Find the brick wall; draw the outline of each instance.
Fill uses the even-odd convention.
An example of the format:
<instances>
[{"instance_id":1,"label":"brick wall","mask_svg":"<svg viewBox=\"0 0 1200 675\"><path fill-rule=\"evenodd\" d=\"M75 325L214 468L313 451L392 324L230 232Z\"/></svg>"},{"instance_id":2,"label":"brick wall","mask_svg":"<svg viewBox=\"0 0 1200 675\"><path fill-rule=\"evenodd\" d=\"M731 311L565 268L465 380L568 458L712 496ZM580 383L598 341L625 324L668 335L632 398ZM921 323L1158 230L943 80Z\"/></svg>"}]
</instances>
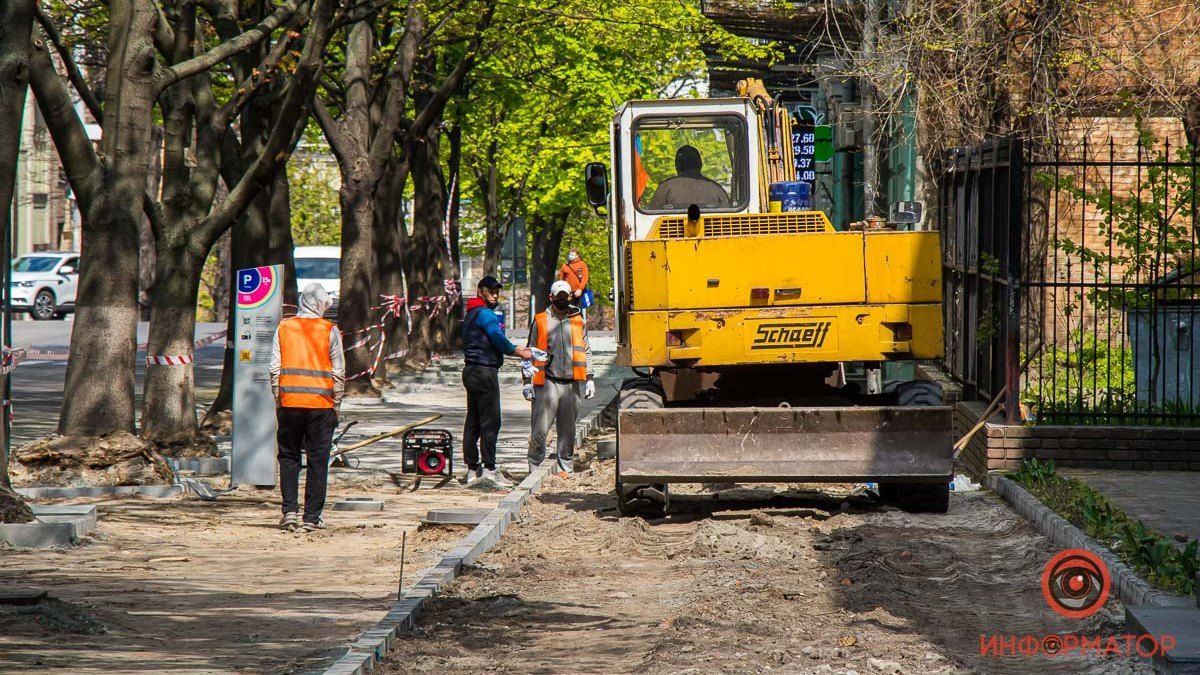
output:
<instances>
[{"instance_id":1,"label":"brick wall","mask_svg":"<svg viewBox=\"0 0 1200 675\"><path fill-rule=\"evenodd\" d=\"M1200 428L1132 427L1019 426L1003 424L1001 417L997 416L976 433L959 458L960 464L978 479L990 471L1017 469L1023 459L1053 459L1058 466L1121 469L1160 470L1200 470ZM956 436L964 434L976 424L987 406L984 402L970 401L957 403L954 420Z\"/></svg>"}]
</instances>

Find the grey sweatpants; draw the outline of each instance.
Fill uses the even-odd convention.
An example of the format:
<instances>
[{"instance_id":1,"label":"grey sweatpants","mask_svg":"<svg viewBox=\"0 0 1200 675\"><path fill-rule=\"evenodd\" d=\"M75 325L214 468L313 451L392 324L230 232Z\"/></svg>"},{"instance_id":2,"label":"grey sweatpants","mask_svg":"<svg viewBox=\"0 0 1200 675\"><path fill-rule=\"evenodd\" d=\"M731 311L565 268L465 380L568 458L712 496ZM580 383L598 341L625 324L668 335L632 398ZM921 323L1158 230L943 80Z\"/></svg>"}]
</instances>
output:
<instances>
[{"instance_id":1,"label":"grey sweatpants","mask_svg":"<svg viewBox=\"0 0 1200 675\"><path fill-rule=\"evenodd\" d=\"M543 386L536 386L533 404L532 426L528 454L529 468L531 472L546 458L546 440L551 427L555 426L557 434L557 471L573 472L573 459L576 437L576 422L581 392L578 382L562 383L547 379Z\"/></svg>"}]
</instances>

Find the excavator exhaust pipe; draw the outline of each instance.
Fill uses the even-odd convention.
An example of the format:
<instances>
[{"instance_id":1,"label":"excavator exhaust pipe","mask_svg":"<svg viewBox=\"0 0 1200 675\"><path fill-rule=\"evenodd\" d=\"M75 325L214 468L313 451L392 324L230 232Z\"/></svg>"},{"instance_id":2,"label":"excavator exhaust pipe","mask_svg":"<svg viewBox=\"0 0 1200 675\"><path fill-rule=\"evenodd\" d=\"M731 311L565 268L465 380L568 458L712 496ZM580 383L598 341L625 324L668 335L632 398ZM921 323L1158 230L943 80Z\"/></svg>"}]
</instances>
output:
<instances>
[{"instance_id":1,"label":"excavator exhaust pipe","mask_svg":"<svg viewBox=\"0 0 1200 675\"><path fill-rule=\"evenodd\" d=\"M946 485L952 476L952 408L945 406L920 407L721 408L621 410L618 416L618 471L621 482L644 484L734 482L862 482L925 483Z\"/></svg>"}]
</instances>

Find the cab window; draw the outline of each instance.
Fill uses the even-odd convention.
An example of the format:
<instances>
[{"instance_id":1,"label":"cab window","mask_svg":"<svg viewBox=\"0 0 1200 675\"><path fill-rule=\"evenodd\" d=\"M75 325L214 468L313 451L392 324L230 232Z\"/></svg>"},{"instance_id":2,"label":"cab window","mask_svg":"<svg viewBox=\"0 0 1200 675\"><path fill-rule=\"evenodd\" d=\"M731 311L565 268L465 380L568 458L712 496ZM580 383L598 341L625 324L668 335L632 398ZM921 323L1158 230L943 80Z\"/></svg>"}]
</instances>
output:
<instances>
[{"instance_id":1,"label":"cab window","mask_svg":"<svg viewBox=\"0 0 1200 675\"><path fill-rule=\"evenodd\" d=\"M644 213L685 212L690 204L696 204L703 211L729 212L743 210L747 201L747 156L746 125L744 119L736 115L691 115L687 116L646 116L635 120L632 138L634 204Z\"/></svg>"}]
</instances>

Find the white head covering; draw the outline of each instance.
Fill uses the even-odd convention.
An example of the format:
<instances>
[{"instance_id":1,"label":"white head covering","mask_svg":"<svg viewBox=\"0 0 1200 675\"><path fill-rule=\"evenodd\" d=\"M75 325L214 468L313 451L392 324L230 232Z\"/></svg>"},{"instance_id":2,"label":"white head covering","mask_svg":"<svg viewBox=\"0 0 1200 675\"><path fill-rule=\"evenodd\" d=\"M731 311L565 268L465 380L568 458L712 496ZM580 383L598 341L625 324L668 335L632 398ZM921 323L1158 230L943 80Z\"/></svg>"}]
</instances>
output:
<instances>
[{"instance_id":1,"label":"white head covering","mask_svg":"<svg viewBox=\"0 0 1200 675\"><path fill-rule=\"evenodd\" d=\"M318 282L310 282L302 289L299 300L298 317L321 317L332 306L332 300L327 291Z\"/></svg>"},{"instance_id":2,"label":"white head covering","mask_svg":"<svg viewBox=\"0 0 1200 675\"><path fill-rule=\"evenodd\" d=\"M573 292L570 284L561 279L554 282L553 283L550 288L550 296L553 297L562 292L566 293L569 295Z\"/></svg>"}]
</instances>

